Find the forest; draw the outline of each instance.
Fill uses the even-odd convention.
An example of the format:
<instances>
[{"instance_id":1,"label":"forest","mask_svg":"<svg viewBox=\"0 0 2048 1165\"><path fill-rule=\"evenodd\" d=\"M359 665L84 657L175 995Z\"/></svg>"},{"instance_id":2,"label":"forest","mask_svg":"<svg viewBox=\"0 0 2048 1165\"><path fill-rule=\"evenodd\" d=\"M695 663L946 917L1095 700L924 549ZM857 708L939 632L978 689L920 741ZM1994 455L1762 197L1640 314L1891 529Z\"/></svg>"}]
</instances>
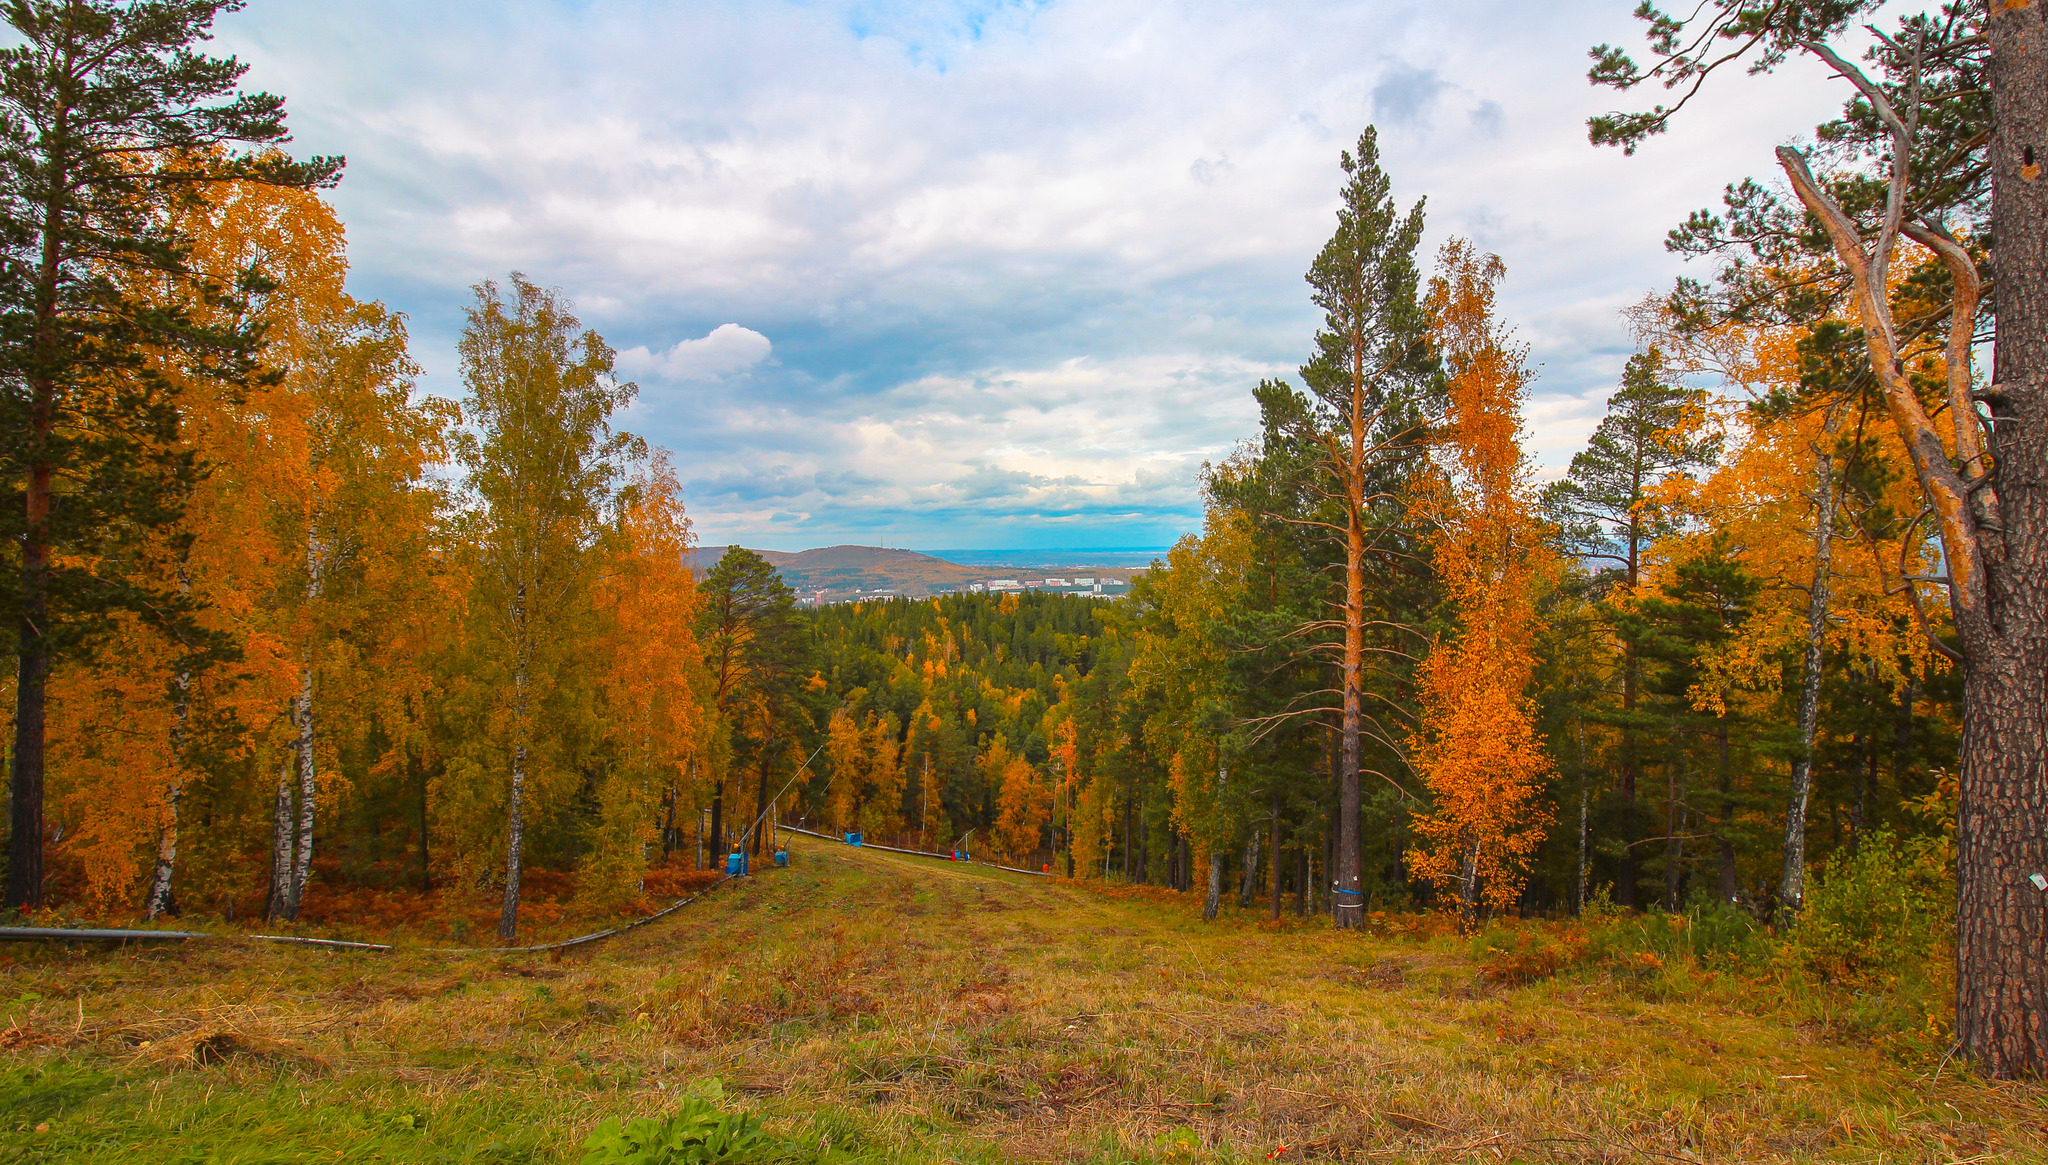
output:
<instances>
[{"instance_id":1,"label":"forest","mask_svg":"<svg viewBox=\"0 0 2048 1165\"><path fill-rule=\"evenodd\" d=\"M1515 273L1467 239L1425 248L1425 201L1385 167L1373 127L1334 159L1335 228L1305 274L1321 322L1292 376L1243 385L1260 421L1200 476L1203 521L1116 601L1030 592L805 607L762 556L735 545L705 572L684 565L696 539L673 457L620 427L637 390L565 293L519 273L478 273L461 327L459 398L423 393L403 314L349 294L346 232L328 198L343 159L289 154L282 98L240 92L241 64L202 52L218 3L20 2L5 9L19 43L1 51L0 432L8 730L7 920L41 926L146 924L515 944L587 920L633 918L711 880L736 848L768 862L781 826L990 861L1275 925L1496 937L1517 923L1654 918L1798 947L1817 978L1912 984L1915 1023L1994 1077L2044 1070L2040 813L2048 803L2048 637L2043 191L2031 141L2048 117L2039 6L1951 3L1896 19L1855 64L1834 48L1872 5L1711 1L1688 19L1645 8L1654 61L1596 49L1594 83L1720 92L1727 60L1822 59L1842 79L1843 113L1775 156L1784 183L1738 180L1666 241L1714 271L1647 296L1626 314L1635 347L1588 442L1554 475L1533 464L1524 407L1537 372L1497 298ZM1594 120L1593 143L1631 149L1683 115L1666 107Z\"/></svg>"}]
</instances>

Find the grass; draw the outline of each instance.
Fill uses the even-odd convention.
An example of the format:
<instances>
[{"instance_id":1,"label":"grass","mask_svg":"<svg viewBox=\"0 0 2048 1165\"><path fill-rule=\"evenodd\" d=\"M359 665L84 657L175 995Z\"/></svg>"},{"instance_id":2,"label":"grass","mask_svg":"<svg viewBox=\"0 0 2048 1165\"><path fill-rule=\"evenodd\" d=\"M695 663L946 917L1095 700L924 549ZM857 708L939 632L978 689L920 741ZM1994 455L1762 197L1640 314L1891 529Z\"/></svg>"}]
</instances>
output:
<instances>
[{"instance_id":1,"label":"grass","mask_svg":"<svg viewBox=\"0 0 2048 1165\"><path fill-rule=\"evenodd\" d=\"M810 1160L1124 1162L1310 1160L1578 1162L1753 1161L1976 1162L2048 1160L2048 1090L1978 1081L1945 1064L1904 1062L1762 994L1740 977L1674 969L1653 979L1583 975L1513 987L1489 986L1458 940L1338 935L1319 922L1261 925L1251 916L1202 924L1193 901L1166 893L1121 893L797 839L794 866L721 889L667 921L558 958L341 953L222 945L118 949L12 948L0 989L0 1161L347 1162L567 1162L600 1119L661 1113L714 1086Z\"/></svg>"}]
</instances>

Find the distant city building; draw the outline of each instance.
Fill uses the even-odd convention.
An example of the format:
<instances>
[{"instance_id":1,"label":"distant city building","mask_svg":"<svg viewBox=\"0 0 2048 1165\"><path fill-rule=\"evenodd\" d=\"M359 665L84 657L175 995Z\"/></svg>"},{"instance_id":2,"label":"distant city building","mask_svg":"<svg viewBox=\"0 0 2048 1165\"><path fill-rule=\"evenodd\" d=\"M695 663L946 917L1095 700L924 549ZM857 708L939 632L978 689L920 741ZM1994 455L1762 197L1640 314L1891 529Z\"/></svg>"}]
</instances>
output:
<instances>
[{"instance_id":1,"label":"distant city building","mask_svg":"<svg viewBox=\"0 0 2048 1165\"><path fill-rule=\"evenodd\" d=\"M1087 577L1077 576L1072 579L1073 585L1086 587L1095 585L1097 581L1094 577Z\"/></svg>"},{"instance_id":2,"label":"distant city building","mask_svg":"<svg viewBox=\"0 0 2048 1165\"><path fill-rule=\"evenodd\" d=\"M991 579L984 584L987 590L1010 589L1018 589L1022 586L1018 579Z\"/></svg>"},{"instance_id":3,"label":"distant city building","mask_svg":"<svg viewBox=\"0 0 2048 1165\"><path fill-rule=\"evenodd\" d=\"M1048 587L1065 587L1069 585L1068 580L1063 578L1049 577L1044 580L1044 585Z\"/></svg>"}]
</instances>

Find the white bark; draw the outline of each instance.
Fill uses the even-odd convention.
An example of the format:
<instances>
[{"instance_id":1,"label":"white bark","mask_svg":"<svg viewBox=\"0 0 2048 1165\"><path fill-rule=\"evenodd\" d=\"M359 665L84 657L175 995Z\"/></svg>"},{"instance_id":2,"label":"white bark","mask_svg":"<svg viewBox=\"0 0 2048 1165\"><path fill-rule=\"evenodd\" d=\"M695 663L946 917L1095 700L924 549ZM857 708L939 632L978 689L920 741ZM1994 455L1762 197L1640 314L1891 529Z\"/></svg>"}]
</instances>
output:
<instances>
[{"instance_id":1,"label":"white bark","mask_svg":"<svg viewBox=\"0 0 2048 1165\"><path fill-rule=\"evenodd\" d=\"M1832 455L1824 450L1817 459L1818 486L1814 540L1814 575L1809 597L1803 676L1798 705L1798 753L1793 763L1786 821L1781 892L1781 902L1789 912L1798 913L1803 905L1807 814L1811 788L1811 752L1816 734L1823 651L1828 613L1832 531L1835 514Z\"/></svg>"},{"instance_id":2,"label":"white bark","mask_svg":"<svg viewBox=\"0 0 2048 1165\"><path fill-rule=\"evenodd\" d=\"M272 868L266 917L273 922L294 917L295 905L291 900L292 888L291 874L292 850L292 776L296 755L287 755L282 764L274 806L273 825Z\"/></svg>"},{"instance_id":3,"label":"white bark","mask_svg":"<svg viewBox=\"0 0 2048 1165\"><path fill-rule=\"evenodd\" d=\"M293 699L292 720L297 732L294 751L298 773L297 850L292 872L289 917L296 919L308 879L313 850L317 786L314 749L313 672L309 666L302 671L301 691Z\"/></svg>"}]
</instances>

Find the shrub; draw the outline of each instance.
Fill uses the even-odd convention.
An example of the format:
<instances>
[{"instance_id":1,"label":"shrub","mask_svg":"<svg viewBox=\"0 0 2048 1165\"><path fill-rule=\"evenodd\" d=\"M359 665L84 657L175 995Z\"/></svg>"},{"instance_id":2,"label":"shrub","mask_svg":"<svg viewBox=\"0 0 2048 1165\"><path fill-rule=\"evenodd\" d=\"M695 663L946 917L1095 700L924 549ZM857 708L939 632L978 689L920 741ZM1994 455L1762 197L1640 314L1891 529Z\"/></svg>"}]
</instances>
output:
<instances>
[{"instance_id":1,"label":"shrub","mask_svg":"<svg viewBox=\"0 0 2048 1165\"><path fill-rule=\"evenodd\" d=\"M1783 950L1783 956L1811 977L1838 982L1867 983L1917 971L1945 955L1953 930L1953 881L1940 843L1922 838L1904 842L1885 832L1869 836L1856 855L1840 861L1816 882Z\"/></svg>"},{"instance_id":2,"label":"shrub","mask_svg":"<svg viewBox=\"0 0 2048 1165\"><path fill-rule=\"evenodd\" d=\"M782 1147L763 1132L754 1117L720 1111L712 1102L692 1096L674 1113L664 1118L638 1117L622 1123L614 1117L603 1121L583 1144L582 1165L743 1165L774 1160Z\"/></svg>"},{"instance_id":3,"label":"shrub","mask_svg":"<svg viewBox=\"0 0 2048 1165\"><path fill-rule=\"evenodd\" d=\"M1480 977L1488 982L1505 986L1520 986L1549 978L1580 961L1587 950L1587 937L1583 931L1570 928L1555 929L1532 924L1518 926L1491 926L1475 940L1475 955L1480 961Z\"/></svg>"}]
</instances>

